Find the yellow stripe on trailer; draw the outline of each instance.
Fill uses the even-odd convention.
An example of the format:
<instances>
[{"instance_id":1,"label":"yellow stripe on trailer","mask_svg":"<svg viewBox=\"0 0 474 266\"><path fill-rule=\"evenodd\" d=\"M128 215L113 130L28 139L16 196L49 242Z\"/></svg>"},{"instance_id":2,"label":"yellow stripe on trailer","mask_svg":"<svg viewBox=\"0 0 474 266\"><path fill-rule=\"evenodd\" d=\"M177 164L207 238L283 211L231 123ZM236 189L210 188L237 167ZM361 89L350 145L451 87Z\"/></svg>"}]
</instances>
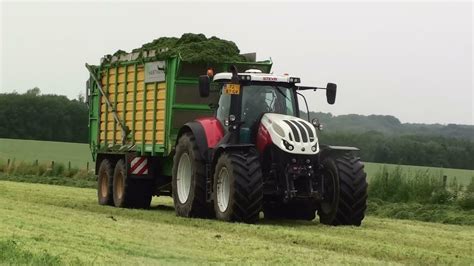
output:
<instances>
[{"instance_id":1,"label":"yellow stripe on trailer","mask_svg":"<svg viewBox=\"0 0 474 266\"><path fill-rule=\"evenodd\" d=\"M166 82L146 83L146 97L144 97L145 83L144 84L145 75L143 65L138 65L136 74L137 78L135 81L135 68L122 66L117 68L110 68L107 81L107 72L103 70L101 79L100 79L105 91L108 91L108 99L114 108L119 118L125 117L125 124L131 131L134 127L136 132L130 132L129 137L126 141L126 144L144 143L147 144L164 144L165 120L166 98ZM100 109L99 144L112 143L120 143L121 139L121 128L116 123L110 109L106 107L107 105L104 97L102 96L100 102ZM153 127L155 130L155 143L153 143ZM154 100L155 94L156 89L156 110ZM131 143L133 135L136 143ZM144 131L144 135L142 129L145 124ZM146 112L144 117L143 115L144 110ZM146 99L145 104L142 99ZM153 118L157 119L153 122ZM106 115L107 111L110 114ZM135 120L135 125L132 124Z\"/></svg>"}]
</instances>

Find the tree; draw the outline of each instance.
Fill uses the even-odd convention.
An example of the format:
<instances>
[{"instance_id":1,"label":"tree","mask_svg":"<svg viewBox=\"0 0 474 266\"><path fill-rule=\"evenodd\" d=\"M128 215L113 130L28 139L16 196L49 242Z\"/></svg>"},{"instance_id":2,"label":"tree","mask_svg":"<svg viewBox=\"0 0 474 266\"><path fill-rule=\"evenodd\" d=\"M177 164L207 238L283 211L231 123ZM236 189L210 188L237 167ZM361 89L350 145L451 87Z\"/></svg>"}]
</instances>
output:
<instances>
[{"instance_id":1,"label":"tree","mask_svg":"<svg viewBox=\"0 0 474 266\"><path fill-rule=\"evenodd\" d=\"M85 103L85 97L83 93L82 92L78 94L78 99L77 100L81 103Z\"/></svg>"},{"instance_id":2,"label":"tree","mask_svg":"<svg viewBox=\"0 0 474 266\"><path fill-rule=\"evenodd\" d=\"M34 88L27 90L26 94L29 95L35 96L39 96L41 93L40 89L38 87L34 87Z\"/></svg>"}]
</instances>

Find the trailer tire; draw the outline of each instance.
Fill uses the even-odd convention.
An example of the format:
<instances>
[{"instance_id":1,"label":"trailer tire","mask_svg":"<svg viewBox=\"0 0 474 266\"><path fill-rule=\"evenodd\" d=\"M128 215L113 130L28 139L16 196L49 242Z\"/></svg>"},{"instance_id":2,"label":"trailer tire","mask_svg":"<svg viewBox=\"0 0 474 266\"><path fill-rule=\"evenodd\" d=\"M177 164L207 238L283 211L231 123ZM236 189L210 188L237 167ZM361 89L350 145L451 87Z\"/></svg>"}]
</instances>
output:
<instances>
[{"instance_id":1,"label":"trailer tire","mask_svg":"<svg viewBox=\"0 0 474 266\"><path fill-rule=\"evenodd\" d=\"M321 223L331 225L351 225L360 226L365 215L365 211L367 207L367 189L366 174L364 171L364 166L360 159L349 154L336 158L329 157L322 161L324 170L323 177L332 188L333 194L329 193L326 202L321 203L318 213ZM331 181L334 184L330 185Z\"/></svg>"},{"instance_id":2,"label":"trailer tire","mask_svg":"<svg viewBox=\"0 0 474 266\"><path fill-rule=\"evenodd\" d=\"M139 180L141 179L134 180L130 178L127 172L124 160L120 159L115 166L113 182L113 199L115 207L130 208L147 208L150 206L152 195L152 184L151 180Z\"/></svg>"},{"instance_id":3,"label":"trailer tire","mask_svg":"<svg viewBox=\"0 0 474 266\"><path fill-rule=\"evenodd\" d=\"M100 164L98 171L98 187L97 191L98 199L98 203L101 205L106 205L113 206L114 202L113 201L113 176L114 170L111 163L108 159L103 159Z\"/></svg>"},{"instance_id":4,"label":"trailer tire","mask_svg":"<svg viewBox=\"0 0 474 266\"><path fill-rule=\"evenodd\" d=\"M263 205L263 182L261 168L258 156L253 153L231 152L233 153L223 152L217 162L214 175L214 208L217 219L226 221L237 222L254 223L259 219L259 215Z\"/></svg>"},{"instance_id":5,"label":"trailer tire","mask_svg":"<svg viewBox=\"0 0 474 266\"><path fill-rule=\"evenodd\" d=\"M176 147L176 151L173 159L172 180L172 191L175 210L177 216L206 218L212 215L210 204L206 202L206 167L204 159L199 152L195 137L192 133L188 132L183 134L179 139Z\"/></svg>"}]
</instances>

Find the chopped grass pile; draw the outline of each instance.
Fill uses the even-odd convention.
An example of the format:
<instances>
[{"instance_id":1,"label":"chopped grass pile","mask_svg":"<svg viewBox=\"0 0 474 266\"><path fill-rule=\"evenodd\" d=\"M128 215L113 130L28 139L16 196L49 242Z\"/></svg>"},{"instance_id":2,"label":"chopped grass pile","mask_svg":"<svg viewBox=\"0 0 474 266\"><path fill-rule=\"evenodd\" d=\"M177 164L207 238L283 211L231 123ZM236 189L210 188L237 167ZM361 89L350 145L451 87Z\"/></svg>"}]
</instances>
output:
<instances>
[{"instance_id":1,"label":"chopped grass pile","mask_svg":"<svg viewBox=\"0 0 474 266\"><path fill-rule=\"evenodd\" d=\"M142 47L132 50L132 52L153 51L157 53L159 59L166 59L178 55L186 61L191 62L204 62L209 63L228 62L235 61L244 62L247 60L240 54L240 50L234 42L226 40L213 36L208 38L203 34L185 33L180 38L172 37L161 37L150 42L142 45ZM127 53L123 50L119 50L112 55L116 56ZM109 54L106 58L112 58Z\"/></svg>"}]
</instances>

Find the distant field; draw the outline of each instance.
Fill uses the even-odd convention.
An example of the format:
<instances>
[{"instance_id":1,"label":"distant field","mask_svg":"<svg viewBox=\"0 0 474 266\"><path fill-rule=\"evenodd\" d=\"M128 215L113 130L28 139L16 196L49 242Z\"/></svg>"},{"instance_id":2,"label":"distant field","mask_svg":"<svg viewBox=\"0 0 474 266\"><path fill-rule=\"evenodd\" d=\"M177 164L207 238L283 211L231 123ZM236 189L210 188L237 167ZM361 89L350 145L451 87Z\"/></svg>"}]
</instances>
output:
<instances>
[{"instance_id":1,"label":"distant field","mask_svg":"<svg viewBox=\"0 0 474 266\"><path fill-rule=\"evenodd\" d=\"M85 168L87 163L87 162L92 163L92 158L88 144L58 142L42 141L28 140L6 139L0 139L0 159L7 160L9 159L18 161L33 162L37 159L39 162L50 163L51 161L60 162L66 164L70 161L72 165L81 168Z\"/></svg>"},{"instance_id":2,"label":"distant field","mask_svg":"<svg viewBox=\"0 0 474 266\"><path fill-rule=\"evenodd\" d=\"M44 162L49 162L53 160L56 162L61 162L65 164L70 160L73 166L84 168L88 161L92 164L92 159L88 144L53 142L26 140L0 139L0 159L6 160L15 158L18 161L33 161L37 159ZM450 179L455 177L461 184L467 184L474 175L474 170L453 169L417 166L403 166L404 169L410 172L417 171L425 171L427 170L436 172L441 171ZM375 174L384 164L366 162L366 169L369 178ZM396 165L387 164L388 168L396 167Z\"/></svg>"},{"instance_id":3,"label":"distant field","mask_svg":"<svg viewBox=\"0 0 474 266\"><path fill-rule=\"evenodd\" d=\"M286 221L272 222L263 220L254 225L221 222L213 220L176 218L170 197L154 199L151 210L134 210L100 206L96 203L96 190L45 185L0 181L0 264L14 265L23 264L161 264L165 263L194 264L224 263L247 264L374 264L455 264L468 265L474 261L473 245L474 239L473 227L367 217L361 227L336 227L320 225L317 221L309 222Z\"/></svg>"},{"instance_id":4,"label":"distant field","mask_svg":"<svg viewBox=\"0 0 474 266\"><path fill-rule=\"evenodd\" d=\"M448 182L454 178L461 184L465 185L469 183L474 175L474 170L444 168L418 166L403 165L402 168L409 173L413 173L419 171L428 171L435 174L442 173L448 177ZM376 174L375 173L385 165L390 169L397 167L397 165L389 164L385 164L365 162L365 168L368 176L369 182L371 177Z\"/></svg>"}]
</instances>

